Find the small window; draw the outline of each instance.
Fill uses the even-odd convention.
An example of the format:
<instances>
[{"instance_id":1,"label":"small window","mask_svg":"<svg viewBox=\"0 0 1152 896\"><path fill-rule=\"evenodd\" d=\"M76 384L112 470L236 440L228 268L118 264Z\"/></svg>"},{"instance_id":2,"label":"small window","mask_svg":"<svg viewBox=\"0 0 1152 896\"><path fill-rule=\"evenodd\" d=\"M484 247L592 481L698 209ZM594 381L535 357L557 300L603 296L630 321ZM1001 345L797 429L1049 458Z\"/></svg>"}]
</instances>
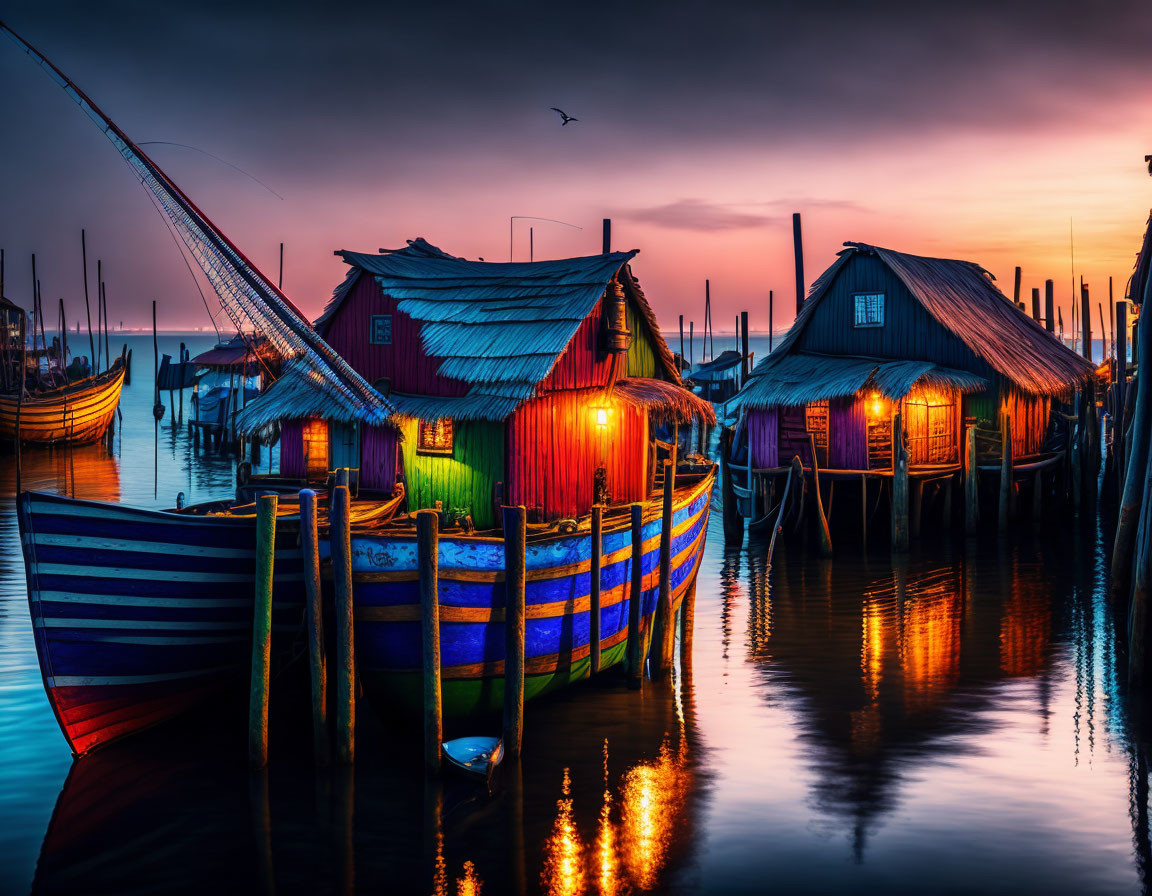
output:
<instances>
[{"instance_id":1,"label":"small window","mask_svg":"<svg viewBox=\"0 0 1152 896\"><path fill-rule=\"evenodd\" d=\"M420 421L418 434L417 451L422 454L453 455L453 427L451 418L442 418L435 421Z\"/></svg>"},{"instance_id":2,"label":"small window","mask_svg":"<svg viewBox=\"0 0 1152 896\"><path fill-rule=\"evenodd\" d=\"M392 345L392 314L383 314L381 315L372 315L370 321L370 344L377 345Z\"/></svg>"},{"instance_id":3,"label":"small window","mask_svg":"<svg viewBox=\"0 0 1152 896\"><path fill-rule=\"evenodd\" d=\"M859 293L854 295L854 303L855 313L854 326L858 328L871 327L883 327L885 322L885 295L881 293Z\"/></svg>"}]
</instances>

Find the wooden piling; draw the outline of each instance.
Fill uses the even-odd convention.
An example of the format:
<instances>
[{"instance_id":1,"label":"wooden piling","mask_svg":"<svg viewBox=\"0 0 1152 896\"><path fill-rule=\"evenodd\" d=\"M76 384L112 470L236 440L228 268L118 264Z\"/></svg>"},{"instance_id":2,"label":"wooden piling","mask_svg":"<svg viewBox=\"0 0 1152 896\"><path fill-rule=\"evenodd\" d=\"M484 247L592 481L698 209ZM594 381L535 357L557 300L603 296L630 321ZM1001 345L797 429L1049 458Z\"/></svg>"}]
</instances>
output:
<instances>
[{"instance_id":1,"label":"wooden piling","mask_svg":"<svg viewBox=\"0 0 1152 896\"><path fill-rule=\"evenodd\" d=\"M898 552L903 552L909 550L909 489L907 455L904 448L902 416L898 411L893 418L893 466L892 489L892 550Z\"/></svg>"},{"instance_id":2,"label":"wooden piling","mask_svg":"<svg viewBox=\"0 0 1152 896\"><path fill-rule=\"evenodd\" d=\"M680 656L682 669L686 669L690 666L693 648L694 626L694 614L698 573L693 575L681 603L680 614Z\"/></svg>"},{"instance_id":3,"label":"wooden piling","mask_svg":"<svg viewBox=\"0 0 1152 896\"><path fill-rule=\"evenodd\" d=\"M803 265L803 256L801 218L800 213L793 213L792 219L793 227L795 273L796 287L796 314L799 315L802 309L805 297L805 281Z\"/></svg>"},{"instance_id":4,"label":"wooden piling","mask_svg":"<svg viewBox=\"0 0 1152 896\"><path fill-rule=\"evenodd\" d=\"M350 481L348 468L339 468L335 470L334 483L336 487L349 487Z\"/></svg>"},{"instance_id":5,"label":"wooden piling","mask_svg":"<svg viewBox=\"0 0 1152 896\"><path fill-rule=\"evenodd\" d=\"M817 512L818 539L821 555L830 557L832 553L832 545L829 525L824 510L819 481L819 473L814 433L809 435L809 441L812 460L813 488Z\"/></svg>"},{"instance_id":6,"label":"wooden piling","mask_svg":"<svg viewBox=\"0 0 1152 896\"><path fill-rule=\"evenodd\" d=\"M600 672L601 660L601 592L603 536L603 505L595 504L591 509L591 538L589 631L590 645L590 676Z\"/></svg>"},{"instance_id":7,"label":"wooden piling","mask_svg":"<svg viewBox=\"0 0 1152 896\"><path fill-rule=\"evenodd\" d=\"M1055 334L1055 329L1056 323L1055 318L1054 285L1053 280L1047 279L1045 282L1045 327L1050 334Z\"/></svg>"},{"instance_id":8,"label":"wooden piling","mask_svg":"<svg viewBox=\"0 0 1152 896\"><path fill-rule=\"evenodd\" d=\"M744 540L744 520L739 511L731 476L732 467L731 459L733 431L725 427L720 434L720 457L723 525L724 539L726 545L738 545ZM751 481L747 485L751 488Z\"/></svg>"},{"instance_id":9,"label":"wooden piling","mask_svg":"<svg viewBox=\"0 0 1152 896\"><path fill-rule=\"evenodd\" d=\"M1021 290L1022 270L1020 266L1016 266L1014 276L1013 304L1019 307L1021 303L1020 296Z\"/></svg>"},{"instance_id":10,"label":"wooden piling","mask_svg":"<svg viewBox=\"0 0 1152 896\"><path fill-rule=\"evenodd\" d=\"M862 473L860 477L861 487L861 532L862 546L867 549L868 503L868 482L867 475Z\"/></svg>"},{"instance_id":11,"label":"wooden piling","mask_svg":"<svg viewBox=\"0 0 1152 896\"><path fill-rule=\"evenodd\" d=\"M424 509L417 512L418 561L421 616L423 675L424 763L427 774L436 775L440 772L441 746L443 741L439 606L438 597L438 554L439 516L436 511Z\"/></svg>"},{"instance_id":12,"label":"wooden piling","mask_svg":"<svg viewBox=\"0 0 1152 896\"><path fill-rule=\"evenodd\" d=\"M751 372L750 357L750 346L749 313L743 310L740 315L740 333L742 358L740 383L741 387L746 383Z\"/></svg>"},{"instance_id":13,"label":"wooden piling","mask_svg":"<svg viewBox=\"0 0 1152 896\"><path fill-rule=\"evenodd\" d=\"M1082 354L1086 360L1092 361L1091 337L1091 320L1089 294L1089 288L1083 283L1083 279L1081 276L1080 294L1081 328Z\"/></svg>"},{"instance_id":14,"label":"wooden piling","mask_svg":"<svg viewBox=\"0 0 1152 896\"><path fill-rule=\"evenodd\" d=\"M514 759L520 756L522 742L525 681L525 656L526 508L522 505L513 507L502 507L504 533L505 575L506 604L505 609L505 656L503 734L504 748L508 757Z\"/></svg>"},{"instance_id":15,"label":"wooden piling","mask_svg":"<svg viewBox=\"0 0 1152 896\"><path fill-rule=\"evenodd\" d=\"M1007 535L1010 512L1010 494L1013 488L1012 453L1012 433L1011 414L1004 412L1002 416L1002 445L1001 472L999 494L998 530L1002 538Z\"/></svg>"},{"instance_id":16,"label":"wooden piling","mask_svg":"<svg viewBox=\"0 0 1152 896\"><path fill-rule=\"evenodd\" d=\"M1040 291L1038 287L1033 287L1031 293L1031 306L1033 318L1038 324L1041 320Z\"/></svg>"},{"instance_id":17,"label":"wooden piling","mask_svg":"<svg viewBox=\"0 0 1152 896\"><path fill-rule=\"evenodd\" d=\"M327 679L319 550L316 496L312 489L304 489L299 492L301 531L301 547L306 601L314 749L314 757L318 764L328 764L329 758L327 715Z\"/></svg>"},{"instance_id":18,"label":"wooden piling","mask_svg":"<svg viewBox=\"0 0 1152 896\"><path fill-rule=\"evenodd\" d=\"M658 597L655 631L660 635L652 665L654 674L663 676L670 673L674 662L675 623L671 598L671 547L673 516L674 471L669 462L665 461L660 541L659 546Z\"/></svg>"},{"instance_id":19,"label":"wooden piling","mask_svg":"<svg viewBox=\"0 0 1152 896\"><path fill-rule=\"evenodd\" d=\"M336 648L337 671L336 676L336 735L337 757L341 763L352 764L355 752L355 661L352 581L351 562L350 498L347 487L340 486L333 490L329 515L329 521L335 602Z\"/></svg>"},{"instance_id":20,"label":"wooden piling","mask_svg":"<svg viewBox=\"0 0 1152 896\"><path fill-rule=\"evenodd\" d=\"M629 685L634 688L641 687L643 670L641 619L642 600L643 514L644 504L634 502L630 507L631 545L631 570L629 589L628 628L626 656L627 660L627 673Z\"/></svg>"},{"instance_id":21,"label":"wooden piling","mask_svg":"<svg viewBox=\"0 0 1152 896\"><path fill-rule=\"evenodd\" d=\"M269 688L271 654L271 638L276 519L278 499L274 494L260 497L257 502L256 529L256 554L253 632L251 663L249 714L249 763L254 768L265 768L268 760Z\"/></svg>"}]
</instances>

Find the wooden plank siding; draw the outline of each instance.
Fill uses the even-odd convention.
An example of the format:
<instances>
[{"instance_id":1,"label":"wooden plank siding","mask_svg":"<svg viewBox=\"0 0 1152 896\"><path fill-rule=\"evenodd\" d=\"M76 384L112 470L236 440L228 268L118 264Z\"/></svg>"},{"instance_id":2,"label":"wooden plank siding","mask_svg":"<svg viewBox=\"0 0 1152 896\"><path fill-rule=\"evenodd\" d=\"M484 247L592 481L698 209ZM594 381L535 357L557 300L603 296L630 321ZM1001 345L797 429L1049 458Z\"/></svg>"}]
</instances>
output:
<instances>
[{"instance_id":1,"label":"wooden plank siding","mask_svg":"<svg viewBox=\"0 0 1152 896\"><path fill-rule=\"evenodd\" d=\"M397 440L395 431L387 427L369 427L362 427L361 441L360 480L361 488L377 489L390 492L394 486L396 477Z\"/></svg>"},{"instance_id":2,"label":"wooden plank siding","mask_svg":"<svg viewBox=\"0 0 1152 896\"><path fill-rule=\"evenodd\" d=\"M764 410L751 410L748 415L748 432L752 455L752 463L755 468L771 468L779 466L778 425L778 411L774 408Z\"/></svg>"},{"instance_id":3,"label":"wooden plank siding","mask_svg":"<svg viewBox=\"0 0 1152 896\"><path fill-rule=\"evenodd\" d=\"M600 300L593 311L581 324L575 335L549 374L537 387L537 393L599 386L606 386L611 380L612 356L600 350L603 322L603 299Z\"/></svg>"},{"instance_id":4,"label":"wooden plank siding","mask_svg":"<svg viewBox=\"0 0 1152 896\"><path fill-rule=\"evenodd\" d=\"M858 355L895 359L921 360L969 371L993 380L996 375L990 366L930 315L896 275L875 256L854 256L838 273L798 340L795 350L838 355ZM878 327L855 327L853 293L876 292L885 294L885 323Z\"/></svg>"},{"instance_id":5,"label":"wooden plank siding","mask_svg":"<svg viewBox=\"0 0 1152 896\"><path fill-rule=\"evenodd\" d=\"M390 378L392 390L412 394L455 396L464 395L470 389L467 383L439 376L436 372L443 360L425 354L420 334L420 325L409 316L398 311L396 300L384 295L374 276L362 273L329 323L324 335L326 342L372 385L382 378ZM370 317L378 314L392 314L392 343L388 345L370 344Z\"/></svg>"},{"instance_id":6,"label":"wooden plank siding","mask_svg":"<svg viewBox=\"0 0 1152 896\"><path fill-rule=\"evenodd\" d=\"M865 399L854 397L839 398L829 401L828 466L837 469L863 469L867 467L868 455L868 442Z\"/></svg>"},{"instance_id":7,"label":"wooden plank siding","mask_svg":"<svg viewBox=\"0 0 1152 896\"><path fill-rule=\"evenodd\" d=\"M639 313L631 301L626 301L626 324L631 334L627 356L626 375L630 377L656 377L657 366L656 353L648 334L645 322L641 320Z\"/></svg>"},{"instance_id":8,"label":"wooden plank siding","mask_svg":"<svg viewBox=\"0 0 1152 896\"><path fill-rule=\"evenodd\" d=\"M280 447L280 474L286 477L303 479L306 473L303 444L303 422L299 420L284 420L281 424Z\"/></svg>"},{"instance_id":9,"label":"wooden plank siding","mask_svg":"<svg viewBox=\"0 0 1152 896\"><path fill-rule=\"evenodd\" d=\"M417 451L418 422L405 418L401 424L403 469L408 493L408 511L433 507L438 499L446 511L463 510L471 514L477 528L492 528L497 524L493 501L495 484L504 478L504 424L475 421L458 421L453 426L454 440L452 456L424 454Z\"/></svg>"},{"instance_id":10,"label":"wooden plank siding","mask_svg":"<svg viewBox=\"0 0 1152 896\"><path fill-rule=\"evenodd\" d=\"M508 422L508 465L509 503L525 505L534 519L574 517L589 513L592 503L595 468L605 466L612 502L640 501L646 497L648 428L647 414L635 407L612 401L605 403L603 393L591 390L550 393L523 404ZM600 406L608 409L608 425L602 428L596 424L595 412Z\"/></svg>"}]
</instances>

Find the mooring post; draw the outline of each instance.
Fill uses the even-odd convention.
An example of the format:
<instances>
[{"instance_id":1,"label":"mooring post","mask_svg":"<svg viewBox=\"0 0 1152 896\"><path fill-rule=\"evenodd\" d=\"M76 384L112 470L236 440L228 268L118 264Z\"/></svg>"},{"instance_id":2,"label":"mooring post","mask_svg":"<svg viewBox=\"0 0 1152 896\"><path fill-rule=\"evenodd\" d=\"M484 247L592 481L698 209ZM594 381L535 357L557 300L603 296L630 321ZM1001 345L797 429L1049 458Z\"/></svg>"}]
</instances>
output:
<instances>
[{"instance_id":1,"label":"mooring post","mask_svg":"<svg viewBox=\"0 0 1152 896\"><path fill-rule=\"evenodd\" d=\"M893 471L892 494L892 550L902 552L909 550L909 490L907 457L904 447L902 416L900 412L895 412L893 419Z\"/></svg>"},{"instance_id":2,"label":"mooring post","mask_svg":"<svg viewBox=\"0 0 1152 896\"><path fill-rule=\"evenodd\" d=\"M601 591L603 536L603 505L595 504L591 509L591 541L589 631L590 659L590 675L595 675L600 671L601 657Z\"/></svg>"},{"instance_id":3,"label":"mooring post","mask_svg":"<svg viewBox=\"0 0 1152 896\"><path fill-rule=\"evenodd\" d=\"M976 456L976 424L970 424L968 428L967 439L964 440L964 533L974 537L980 522L980 470Z\"/></svg>"},{"instance_id":4,"label":"mooring post","mask_svg":"<svg viewBox=\"0 0 1152 896\"><path fill-rule=\"evenodd\" d=\"M505 610L505 655L503 736L505 753L514 760L520 756L522 742L525 683L526 549L526 508L521 506L503 506L506 605Z\"/></svg>"},{"instance_id":5,"label":"mooring post","mask_svg":"<svg viewBox=\"0 0 1152 896\"><path fill-rule=\"evenodd\" d=\"M276 517L278 500L276 495L260 496L257 503L255 590L249 712L249 763L255 769L265 768L268 760L269 689L271 653L271 633L273 574L275 547Z\"/></svg>"},{"instance_id":6,"label":"mooring post","mask_svg":"<svg viewBox=\"0 0 1152 896\"><path fill-rule=\"evenodd\" d=\"M349 487L349 471L347 467L342 467L335 470L334 484L338 487Z\"/></svg>"},{"instance_id":7,"label":"mooring post","mask_svg":"<svg viewBox=\"0 0 1152 896\"><path fill-rule=\"evenodd\" d=\"M641 619L642 601L643 519L643 503L633 503L630 507L631 545L631 558L629 592L627 649L628 682L630 686L636 688L641 687L643 671Z\"/></svg>"},{"instance_id":8,"label":"mooring post","mask_svg":"<svg viewBox=\"0 0 1152 896\"><path fill-rule=\"evenodd\" d=\"M867 475L862 473L860 478L861 484L861 531L862 545L866 551L867 545L867 528L868 520L867 499L868 487Z\"/></svg>"},{"instance_id":9,"label":"mooring post","mask_svg":"<svg viewBox=\"0 0 1152 896\"><path fill-rule=\"evenodd\" d=\"M350 496L347 486L339 486L333 489L329 518L335 602L336 647L337 661L336 690L336 731L337 755L340 762L350 764L354 761L355 747L355 669L350 514Z\"/></svg>"},{"instance_id":10,"label":"mooring post","mask_svg":"<svg viewBox=\"0 0 1152 896\"><path fill-rule=\"evenodd\" d=\"M720 456L723 524L724 540L726 545L738 545L744 540L744 520L740 513L731 477L733 467L731 461L733 431L723 427L720 433ZM747 485L750 490L753 482L749 481Z\"/></svg>"},{"instance_id":11,"label":"mooring post","mask_svg":"<svg viewBox=\"0 0 1152 896\"><path fill-rule=\"evenodd\" d=\"M697 581L697 572L693 572L680 607L680 655L682 668L687 668L690 664L692 655L694 628L694 616Z\"/></svg>"},{"instance_id":12,"label":"mooring post","mask_svg":"<svg viewBox=\"0 0 1152 896\"><path fill-rule=\"evenodd\" d=\"M819 473L814 434L809 434L809 442L812 460L812 469L815 501L817 510L818 538L821 555L826 556L832 556L832 545L828 521L824 511L819 481Z\"/></svg>"},{"instance_id":13,"label":"mooring post","mask_svg":"<svg viewBox=\"0 0 1152 896\"><path fill-rule=\"evenodd\" d=\"M1006 537L1008 530L1008 523L1010 514L1011 492L1013 488L1012 433L1011 414L1005 411L1002 415L1002 450L999 498L998 531L1001 537Z\"/></svg>"},{"instance_id":14,"label":"mooring post","mask_svg":"<svg viewBox=\"0 0 1152 896\"><path fill-rule=\"evenodd\" d=\"M659 544L658 593L656 628L659 638L653 664L653 671L658 675L665 675L671 672L674 662L675 622L673 615L671 595L671 548L673 517L674 470L670 462L665 461L660 540Z\"/></svg>"},{"instance_id":15,"label":"mooring post","mask_svg":"<svg viewBox=\"0 0 1152 896\"><path fill-rule=\"evenodd\" d=\"M314 748L315 761L320 764L327 764L329 760L327 717L327 681L319 550L316 496L312 489L304 489L299 492L302 558L306 600Z\"/></svg>"},{"instance_id":16,"label":"mooring post","mask_svg":"<svg viewBox=\"0 0 1152 896\"><path fill-rule=\"evenodd\" d=\"M439 609L438 594L438 554L439 516L435 510L424 509L417 512L418 564L421 613L423 672L424 760L426 772L431 775L439 774L443 736Z\"/></svg>"}]
</instances>

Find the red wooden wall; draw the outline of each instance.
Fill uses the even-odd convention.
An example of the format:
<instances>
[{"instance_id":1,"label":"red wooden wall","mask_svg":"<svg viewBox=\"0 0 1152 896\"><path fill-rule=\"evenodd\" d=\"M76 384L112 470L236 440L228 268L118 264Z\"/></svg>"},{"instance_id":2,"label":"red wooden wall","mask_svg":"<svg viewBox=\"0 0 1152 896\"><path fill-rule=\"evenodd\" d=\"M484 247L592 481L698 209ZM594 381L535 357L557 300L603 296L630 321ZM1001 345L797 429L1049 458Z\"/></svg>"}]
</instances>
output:
<instances>
[{"instance_id":1,"label":"red wooden wall","mask_svg":"<svg viewBox=\"0 0 1152 896\"><path fill-rule=\"evenodd\" d=\"M439 376L435 373L442 361L425 354L420 337L420 324L397 310L396 301L385 295L373 276L363 272L329 323L325 339L348 363L371 384L384 377L390 378L393 390L405 393L432 395L464 395L468 390L468 384ZM392 314L392 345L374 345L370 343L370 319L373 314Z\"/></svg>"},{"instance_id":2,"label":"red wooden wall","mask_svg":"<svg viewBox=\"0 0 1152 896\"><path fill-rule=\"evenodd\" d=\"M613 502L641 501L646 494L648 432L646 412L618 402L605 405L602 391L587 390L578 392L556 392L525 402L508 421L508 503L521 504L545 519L575 517L589 512L592 504L595 468L603 466L607 469L608 487ZM595 408L608 406L608 426L597 426Z\"/></svg>"},{"instance_id":3,"label":"red wooden wall","mask_svg":"<svg viewBox=\"0 0 1152 896\"><path fill-rule=\"evenodd\" d=\"M602 324L603 306L602 299L592 312L581 324L574 337L549 374L538 386L538 392L554 391L607 385L611 377L612 356L598 350ZM624 376L625 361L622 355L617 365L618 376Z\"/></svg>"}]
</instances>

